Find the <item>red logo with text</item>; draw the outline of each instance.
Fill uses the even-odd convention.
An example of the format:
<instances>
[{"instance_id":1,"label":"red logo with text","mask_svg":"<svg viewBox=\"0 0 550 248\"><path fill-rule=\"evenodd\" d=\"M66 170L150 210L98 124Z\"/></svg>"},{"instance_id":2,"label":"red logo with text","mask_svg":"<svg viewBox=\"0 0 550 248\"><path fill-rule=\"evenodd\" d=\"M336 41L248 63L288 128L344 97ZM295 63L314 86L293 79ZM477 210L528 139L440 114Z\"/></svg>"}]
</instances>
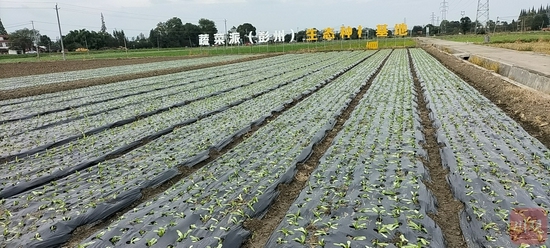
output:
<instances>
[{"instance_id":1,"label":"red logo with text","mask_svg":"<svg viewBox=\"0 0 550 248\"><path fill-rule=\"evenodd\" d=\"M515 208L510 213L510 227L509 232L512 242L519 245L523 244L534 245L544 244L547 239L548 223L547 212L541 208Z\"/></svg>"}]
</instances>

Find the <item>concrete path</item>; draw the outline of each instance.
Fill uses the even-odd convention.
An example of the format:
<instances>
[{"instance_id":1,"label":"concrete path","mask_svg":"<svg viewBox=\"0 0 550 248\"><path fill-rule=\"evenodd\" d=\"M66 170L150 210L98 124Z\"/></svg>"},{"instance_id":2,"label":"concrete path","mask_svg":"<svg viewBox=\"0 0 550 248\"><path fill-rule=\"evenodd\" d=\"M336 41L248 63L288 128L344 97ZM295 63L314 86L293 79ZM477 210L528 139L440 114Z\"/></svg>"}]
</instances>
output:
<instances>
[{"instance_id":1,"label":"concrete path","mask_svg":"<svg viewBox=\"0 0 550 248\"><path fill-rule=\"evenodd\" d=\"M494 47L461 42L457 42L431 38L427 38L423 37L418 39L425 44L433 44L437 46L448 48L455 51L454 53L463 53L481 56L490 59L502 62L502 63L521 68L550 77L550 56L531 52L526 52Z\"/></svg>"}]
</instances>

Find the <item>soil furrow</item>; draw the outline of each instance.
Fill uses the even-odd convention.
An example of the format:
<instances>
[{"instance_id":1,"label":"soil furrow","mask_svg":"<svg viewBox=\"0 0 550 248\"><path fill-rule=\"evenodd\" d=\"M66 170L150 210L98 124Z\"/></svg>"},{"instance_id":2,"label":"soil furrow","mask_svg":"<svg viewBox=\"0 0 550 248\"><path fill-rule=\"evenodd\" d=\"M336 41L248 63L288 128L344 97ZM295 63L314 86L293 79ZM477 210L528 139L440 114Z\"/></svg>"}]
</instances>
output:
<instances>
[{"instance_id":1,"label":"soil furrow","mask_svg":"<svg viewBox=\"0 0 550 248\"><path fill-rule=\"evenodd\" d=\"M244 227L250 231L253 235L241 246L248 248L264 247L270 236L282 220L292 204L304 188L311 174L317 167L321 158L331 145L335 137L342 129L344 124L360 101L368 90L392 53L389 53L376 71L367 82L338 118L336 123L333 129L327 133L322 141L313 147L313 151L308 160L303 163L297 165L297 171L292 183L280 185L278 189L280 193L261 219L249 219L244 223Z\"/></svg>"},{"instance_id":2,"label":"soil furrow","mask_svg":"<svg viewBox=\"0 0 550 248\"><path fill-rule=\"evenodd\" d=\"M213 149L210 150L208 159L205 160L197 164L192 167L182 166L179 167L179 174L156 187L142 190L142 195L140 199L129 206L106 219L102 220L102 221L79 227L74 231L70 240L64 245L61 247L75 247L83 240L98 231L105 228L125 213L131 210L137 206L145 202L158 196L180 181L192 174L204 166L220 157L241 143L249 137L253 135L256 131L264 126L311 95L314 94L335 80L339 77L353 68L354 66L344 71L340 72L331 81L326 81L323 85L312 91L299 97L294 99L291 103L285 104L283 109L277 112L273 112L272 115L256 125L251 127L249 131L235 138L230 142L219 150ZM371 55L361 60L357 65L375 54L371 54Z\"/></svg>"},{"instance_id":3,"label":"soil furrow","mask_svg":"<svg viewBox=\"0 0 550 248\"><path fill-rule=\"evenodd\" d=\"M424 181L424 183L435 196L437 204L437 213L429 215L442 230L446 243L447 247L467 247L462 231L460 227L459 214L465 208L463 203L454 198L450 186L447 181L447 176L449 172L442 164L440 152L440 144L438 144L436 136L436 131L429 116L430 112L425 101L422 87L416 73L409 49L408 51L409 63L415 86L415 90L417 94L417 98L425 142L421 144L428 154L428 158L420 157L430 176L431 181Z\"/></svg>"}]
</instances>

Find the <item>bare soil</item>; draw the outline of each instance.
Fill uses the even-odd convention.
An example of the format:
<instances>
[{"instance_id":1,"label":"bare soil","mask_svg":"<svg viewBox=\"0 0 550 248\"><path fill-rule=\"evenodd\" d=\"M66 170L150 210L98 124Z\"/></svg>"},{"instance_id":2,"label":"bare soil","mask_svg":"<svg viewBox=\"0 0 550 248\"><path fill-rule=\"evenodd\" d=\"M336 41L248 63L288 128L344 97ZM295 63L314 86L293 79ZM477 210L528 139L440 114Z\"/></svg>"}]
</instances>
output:
<instances>
[{"instance_id":1,"label":"bare soil","mask_svg":"<svg viewBox=\"0 0 550 248\"><path fill-rule=\"evenodd\" d=\"M437 200L437 213L429 213L429 215L437 224L442 230L447 247L467 247L460 224L459 215L464 210L464 204L453 197L449 183L447 182L448 170L442 166L440 151L440 144L438 144L436 136L436 131L433 127L433 124L429 117L430 111L428 108L423 96L423 91L412 62L412 58L409 53L409 60L410 64L418 100L418 106L425 139L425 143L421 144L428 154L428 159L419 156L430 175L430 181L424 181L424 183L433 194Z\"/></svg>"},{"instance_id":2,"label":"bare soil","mask_svg":"<svg viewBox=\"0 0 550 248\"><path fill-rule=\"evenodd\" d=\"M505 112L510 117L520 124L529 134L536 138L547 147L550 148L550 95L526 88L524 88L511 84L500 77L487 70L483 70L456 57L430 46L421 47L436 58L443 64L477 90Z\"/></svg>"}]
</instances>

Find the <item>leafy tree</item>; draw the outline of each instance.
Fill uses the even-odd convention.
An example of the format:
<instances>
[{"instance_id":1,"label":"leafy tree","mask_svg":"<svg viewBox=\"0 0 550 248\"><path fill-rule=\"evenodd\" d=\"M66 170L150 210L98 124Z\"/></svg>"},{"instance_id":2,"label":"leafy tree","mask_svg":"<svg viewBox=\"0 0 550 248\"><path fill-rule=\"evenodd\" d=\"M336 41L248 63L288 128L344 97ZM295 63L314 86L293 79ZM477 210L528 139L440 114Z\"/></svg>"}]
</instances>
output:
<instances>
[{"instance_id":1,"label":"leafy tree","mask_svg":"<svg viewBox=\"0 0 550 248\"><path fill-rule=\"evenodd\" d=\"M68 33L64 38L64 42L68 50L73 50L81 47L85 47L89 49L96 49L94 50L102 49L108 47L118 47L118 42L111 34L92 31L89 31L85 29L80 30L73 30Z\"/></svg>"},{"instance_id":2,"label":"leafy tree","mask_svg":"<svg viewBox=\"0 0 550 248\"><path fill-rule=\"evenodd\" d=\"M446 33L449 34L457 34L461 32L461 23L458 21L450 21L447 25L446 29Z\"/></svg>"},{"instance_id":3,"label":"leafy tree","mask_svg":"<svg viewBox=\"0 0 550 248\"><path fill-rule=\"evenodd\" d=\"M214 45L214 33L215 35L218 31L216 27L215 22L207 19L201 18L199 21L199 25L198 25L202 34L209 34L209 38L211 46L213 43Z\"/></svg>"},{"instance_id":4,"label":"leafy tree","mask_svg":"<svg viewBox=\"0 0 550 248\"><path fill-rule=\"evenodd\" d=\"M167 37L168 47L182 47L184 43L184 38L182 35L184 31L183 30L183 24L180 18L174 17L164 23L164 27L165 31Z\"/></svg>"},{"instance_id":5,"label":"leafy tree","mask_svg":"<svg viewBox=\"0 0 550 248\"><path fill-rule=\"evenodd\" d=\"M49 47L51 44L51 39L46 35L41 35L39 38L39 40L38 45L41 46Z\"/></svg>"},{"instance_id":6,"label":"leafy tree","mask_svg":"<svg viewBox=\"0 0 550 248\"><path fill-rule=\"evenodd\" d=\"M116 42L116 45L119 47L124 47L128 41L123 30L119 31L117 31L116 28L113 32L113 36Z\"/></svg>"},{"instance_id":7,"label":"leafy tree","mask_svg":"<svg viewBox=\"0 0 550 248\"><path fill-rule=\"evenodd\" d=\"M157 28L153 29L150 30L149 37L148 39L149 43L153 44L153 47L160 47L160 40L161 34L160 36L160 31L157 26ZM164 47L163 45L162 47Z\"/></svg>"},{"instance_id":8,"label":"leafy tree","mask_svg":"<svg viewBox=\"0 0 550 248\"><path fill-rule=\"evenodd\" d=\"M2 23L1 18L0 20L0 35L6 35L8 34Z\"/></svg>"},{"instance_id":9,"label":"leafy tree","mask_svg":"<svg viewBox=\"0 0 550 248\"><path fill-rule=\"evenodd\" d=\"M353 27L352 30L352 36L351 34L350 39L358 39L361 37L358 37L358 31L356 27ZM322 37L322 33L320 36Z\"/></svg>"},{"instance_id":10,"label":"leafy tree","mask_svg":"<svg viewBox=\"0 0 550 248\"><path fill-rule=\"evenodd\" d=\"M244 38L249 36L250 32L252 32L252 36L255 36L256 34L256 27L249 23L243 23L236 28L236 33L237 31L240 35L241 39L245 39Z\"/></svg>"},{"instance_id":11,"label":"leafy tree","mask_svg":"<svg viewBox=\"0 0 550 248\"><path fill-rule=\"evenodd\" d=\"M439 33L439 27L437 27L431 24L427 24L429 25L426 25L424 29L424 33L428 33L426 29L429 29L429 35L432 36L438 33Z\"/></svg>"},{"instance_id":12,"label":"leafy tree","mask_svg":"<svg viewBox=\"0 0 550 248\"><path fill-rule=\"evenodd\" d=\"M186 23L183 27L182 39L181 45L184 46L194 47L199 45L198 37L201 33L201 29L200 26L195 25L191 23Z\"/></svg>"},{"instance_id":13,"label":"leafy tree","mask_svg":"<svg viewBox=\"0 0 550 248\"><path fill-rule=\"evenodd\" d=\"M304 41L306 38L306 30L301 30L297 32L296 37L295 37L297 42L304 42Z\"/></svg>"},{"instance_id":14,"label":"leafy tree","mask_svg":"<svg viewBox=\"0 0 550 248\"><path fill-rule=\"evenodd\" d=\"M23 52L27 51L33 47L33 42L31 37L35 35L34 31L27 28L22 29L18 30L10 34L10 49L15 50L23 50Z\"/></svg>"},{"instance_id":15,"label":"leafy tree","mask_svg":"<svg viewBox=\"0 0 550 248\"><path fill-rule=\"evenodd\" d=\"M412 31L412 35L414 36L418 36L422 35L423 31L423 30L422 26L415 25L417 26L413 26Z\"/></svg>"},{"instance_id":16,"label":"leafy tree","mask_svg":"<svg viewBox=\"0 0 550 248\"><path fill-rule=\"evenodd\" d=\"M470 18L466 16L467 17L462 17L460 20L460 26L463 34L466 34L469 30L470 32L471 28L472 22Z\"/></svg>"}]
</instances>

